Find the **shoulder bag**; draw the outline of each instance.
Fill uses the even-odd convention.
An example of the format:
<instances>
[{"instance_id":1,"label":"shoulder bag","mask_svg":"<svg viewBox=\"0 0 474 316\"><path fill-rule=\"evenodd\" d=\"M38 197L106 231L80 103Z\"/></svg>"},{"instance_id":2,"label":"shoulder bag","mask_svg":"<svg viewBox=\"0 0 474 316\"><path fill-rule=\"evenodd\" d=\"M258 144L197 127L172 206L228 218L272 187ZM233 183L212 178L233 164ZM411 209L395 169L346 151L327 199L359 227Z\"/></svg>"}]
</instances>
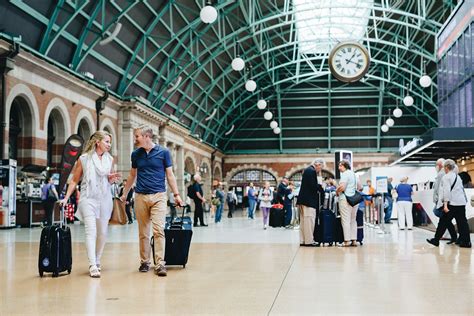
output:
<instances>
[{"instance_id":1,"label":"shoulder bag","mask_svg":"<svg viewBox=\"0 0 474 316\"><path fill-rule=\"evenodd\" d=\"M346 194L346 199L349 205L354 206L358 204L363 201L363 197L360 192L356 189L355 192L355 194L351 196L347 196ZM357 189L357 181L354 173L355 185Z\"/></svg>"}]
</instances>

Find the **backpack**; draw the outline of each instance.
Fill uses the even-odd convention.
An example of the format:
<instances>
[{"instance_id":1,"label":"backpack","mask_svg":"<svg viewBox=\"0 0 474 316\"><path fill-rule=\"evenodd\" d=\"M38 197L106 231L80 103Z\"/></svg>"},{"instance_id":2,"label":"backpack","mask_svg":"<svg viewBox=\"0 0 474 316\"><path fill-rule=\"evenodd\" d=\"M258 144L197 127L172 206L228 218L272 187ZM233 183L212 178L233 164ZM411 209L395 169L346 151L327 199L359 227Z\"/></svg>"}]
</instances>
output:
<instances>
[{"instance_id":1,"label":"backpack","mask_svg":"<svg viewBox=\"0 0 474 316\"><path fill-rule=\"evenodd\" d=\"M229 192L228 191L227 196L226 198L228 203L230 203L234 202L233 192L232 194L232 192Z\"/></svg>"},{"instance_id":2,"label":"backpack","mask_svg":"<svg viewBox=\"0 0 474 316\"><path fill-rule=\"evenodd\" d=\"M192 184L187 187L187 195L190 199L194 199L193 200L197 198L195 189L194 188L194 184Z\"/></svg>"}]
</instances>

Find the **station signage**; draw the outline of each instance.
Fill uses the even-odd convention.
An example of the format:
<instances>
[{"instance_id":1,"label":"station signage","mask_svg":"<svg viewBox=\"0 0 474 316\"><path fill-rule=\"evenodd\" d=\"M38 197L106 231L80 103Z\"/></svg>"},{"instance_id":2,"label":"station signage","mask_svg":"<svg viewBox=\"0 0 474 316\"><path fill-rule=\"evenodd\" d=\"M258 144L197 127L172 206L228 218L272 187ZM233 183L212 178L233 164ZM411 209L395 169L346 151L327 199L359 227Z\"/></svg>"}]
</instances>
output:
<instances>
[{"instance_id":1,"label":"station signage","mask_svg":"<svg viewBox=\"0 0 474 316\"><path fill-rule=\"evenodd\" d=\"M414 137L413 139L409 141L405 144L403 139L400 139L399 144L399 152L401 156L403 156L407 154L409 152L422 144L422 140L423 139Z\"/></svg>"}]
</instances>

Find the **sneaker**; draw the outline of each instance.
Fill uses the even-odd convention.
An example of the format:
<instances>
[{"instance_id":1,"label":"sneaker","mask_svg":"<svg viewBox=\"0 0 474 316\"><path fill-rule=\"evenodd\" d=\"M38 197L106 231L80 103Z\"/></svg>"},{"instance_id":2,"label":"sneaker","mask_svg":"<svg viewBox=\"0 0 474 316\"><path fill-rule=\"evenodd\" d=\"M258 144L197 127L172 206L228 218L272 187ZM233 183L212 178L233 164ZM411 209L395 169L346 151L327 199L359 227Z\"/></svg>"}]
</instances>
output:
<instances>
[{"instance_id":1,"label":"sneaker","mask_svg":"<svg viewBox=\"0 0 474 316\"><path fill-rule=\"evenodd\" d=\"M98 269L96 265L91 265L89 268L90 277L95 278L100 278L101 274L100 276L100 271Z\"/></svg>"},{"instance_id":2,"label":"sneaker","mask_svg":"<svg viewBox=\"0 0 474 316\"><path fill-rule=\"evenodd\" d=\"M141 263L141 264L138 270L140 271L138 272L148 272L150 267L149 263Z\"/></svg>"},{"instance_id":3,"label":"sneaker","mask_svg":"<svg viewBox=\"0 0 474 316\"><path fill-rule=\"evenodd\" d=\"M155 269L155 274L159 275L157 276L163 276L161 277L167 276L167 271L166 267L162 265L158 265Z\"/></svg>"},{"instance_id":4,"label":"sneaker","mask_svg":"<svg viewBox=\"0 0 474 316\"><path fill-rule=\"evenodd\" d=\"M96 264L96 266L99 272L101 272L101 265L100 264Z\"/></svg>"}]
</instances>

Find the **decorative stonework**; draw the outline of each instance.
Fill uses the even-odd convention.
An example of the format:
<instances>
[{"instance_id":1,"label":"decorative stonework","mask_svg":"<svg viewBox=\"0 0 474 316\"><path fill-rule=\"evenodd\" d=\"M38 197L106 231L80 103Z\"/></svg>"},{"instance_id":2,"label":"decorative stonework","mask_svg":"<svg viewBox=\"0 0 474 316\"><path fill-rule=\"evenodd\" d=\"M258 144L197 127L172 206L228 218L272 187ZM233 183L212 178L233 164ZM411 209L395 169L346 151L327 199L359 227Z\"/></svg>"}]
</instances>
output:
<instances>
[{"instance_id":1,"label":"decorative stonework","mask_svg":"<svg viewBox=\"0 0 474 316\"><path fill-rule=\"evenodd\" d=\"M28 109L32 116L32 122L31 135L25 135L23 136L41 137L45 137L48 135L39 135L40 130L39 125L40 120L39 113L39 108L35 97L33 92L27 85L23 84L16 84L10 91L8 96L6 100L5 116L6 120L6 129L9 130L9 125L10 111L12 106L13 100L17 97L21 97L25 100L28 105Z\"/></svg>"},{"instance_id":2,"label":"decorative stonework","mask_svg":"<svg viewBox=\"0 0 474 316\"><path fill-rule=\"evenodd\" d=\"M228 171L225 177L225 182L228 184L234 175L241 171L249 169L256 169L263 170L273 175L278 183L279 177L278 172L269 167L265 165L257 164L243 164Z\"/></svg>"}]
</instances>

